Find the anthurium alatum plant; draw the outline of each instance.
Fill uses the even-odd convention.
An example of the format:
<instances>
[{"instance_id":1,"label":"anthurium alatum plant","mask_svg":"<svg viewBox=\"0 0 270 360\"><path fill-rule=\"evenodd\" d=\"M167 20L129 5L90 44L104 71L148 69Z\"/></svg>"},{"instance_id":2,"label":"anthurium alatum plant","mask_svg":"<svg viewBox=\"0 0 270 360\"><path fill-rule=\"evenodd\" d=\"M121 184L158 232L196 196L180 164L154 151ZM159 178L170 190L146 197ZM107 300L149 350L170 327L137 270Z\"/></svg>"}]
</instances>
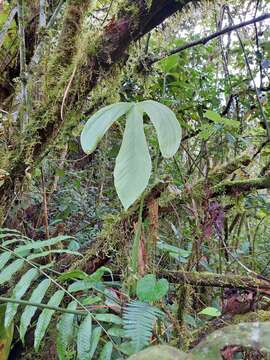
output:
<instances>
[{"instance_id":1,"label":"anthurium alatum plant","mask_svg":"<svg viewBox=\"0 0 270 360\"><path fill-rule=\"evenodd\" d=\"M137 103L130 103L120 102L104 107L94 114L86 123L81 134L81 144L85 153L90 154L95 150L99 142L114 122L124 115L126 118L126 123L122 142L120 150L117 156L114 171L114 182L116 190L121 202L126 209L136 201L148 185L152 167L151 159L144 131L143 118L145 112L155 127L161 153L164 158L168 158L173 157L179 147L181 140L181 127L173 111L166 106L153 100L147 100Z\"/></svg>"}]
</instances>

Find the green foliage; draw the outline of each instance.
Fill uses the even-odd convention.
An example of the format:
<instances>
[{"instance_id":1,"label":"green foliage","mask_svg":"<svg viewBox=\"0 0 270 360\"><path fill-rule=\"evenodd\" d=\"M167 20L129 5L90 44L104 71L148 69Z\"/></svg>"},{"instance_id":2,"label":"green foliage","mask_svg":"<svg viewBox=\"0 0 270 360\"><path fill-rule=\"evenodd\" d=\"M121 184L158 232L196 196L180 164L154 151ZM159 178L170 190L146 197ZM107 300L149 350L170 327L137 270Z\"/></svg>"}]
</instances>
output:
<instances>
[{"instance_id":1,"label":"green foliage","mask_svg":"<svg viewBox=\"0 0 270 360\"><path fill-rule=\"evenodd\" d=\"M217 308L211 307L207 307L205 308L198 313L200 315L207 315L213 317L218 317L222 314L221 313Z\"/></svg>"},{"instance_id":2,"label":"green foliage","mask_svg":"<svg viewBox=\"0 0 270 360\"><path fill-rule=\"evenodd\" d=\"M60 320L58 324L58 335L56 343L57 347L57 353L59 357L60 360L64 360L65 359L67 350L73 339L74 335L74 328L73 324L74 322L75 314L70 313L66 313L62 315ZM77 306L77 305L76 301L73 301L68 304L67 309L72 310L76 310Z\"/></svg>"},{"instance_id":3,"label":"green foliage","mask_svg":"<svg viewBox=\"0 0 270 360\"><path fill-rule=\"evenodd\" d=\"M101 335L101 323L109 323L118 325L122 324L122 319L116 315L107 313L92 314L88 311L86 312L76 310L78 304L87 310L81 302L72 296L70 292L66 290L55 280L43 270L51 267L53 263L48 263L45 267L37 264L33 264L31 260L32 251L36 252L37 258L52 256L56 253L51 247L60 244L63 239L65 241L71 238L67 236L61 236L47 240L35 242L15 231L11 231L7 229L1 229L0 233L2 241L0 245L1 257L3 259L2 270L0 273L0 283L4 284L12 279L15 274L19 279L12 292L10 298L0 298L7 303L3 320L3 326L7 329L13 328L13 321L20 305L26 305L20 317L19 334L22 341L24 342L25 335L35 314L39 307L45 307L38 316L35 327L34 338L34 349L38 351L50 324L56 311L60 312L64 312L57 324L58 334L56 342L58 354L60 359L65 359L70 346L74 343L76 331L76 325L78 321L78 315L83 316L77 335L77 350L79 359L88 359L93 357L98 345ZM75 291L84 291L89 289L89 286L80 286L80 281L87 281L91 283L91 287L99 286L105 289L102 283L102 276L106 273L111 273L111 270L105 267L101 267L94 273L89 276L79 270L63 274L60 278L61 281L70 281L78 278L87 280L76 281L69 286ZM59 307L65 294L69 295L73 300L67 303L66 311ZM91 326L93 317L99 325L91 334ZM60 253L71 253L63 248ZM12 245L22 241L24 245ZM25 295L29 297L29 300L22 300ZM105 354L108 358L108 346L107 346ZM48 300L47 302L43 301L45 295ZM47 247L51 249L47 251L42 251ZM45 275L47 279L42 279ZM73 255L77 253L72 252Z\"/></svg>"},{"instance_id":4,"label":"green foliage","mask_svg":"<svg viewBox=\"0 0 270 360\"><path fill-rule=\"evenodd\" d=\"M91 315L87 315L80 325L79 330L78 328L77 343L78 360L86 360L90 358L91 345L92 329L92 319Z\"/></svg>"},{"instance_id":5,"label":"green foliage","mask_svg":"<svg viewBox=\"0 0 270 360\"><path fill-rule=\"evenodd\" d=\"M135 202L145 189L149 181L152 166L149 152L145 137L143 123L143 113L145 112L152 122L156 130L159 144L162 155L166 158L172 157L176 152L179 147L181 139L181 127L173 112L167 107L155 101L150 100L137 103L119 103L111 105L101 109L88 120L81 134L81 144L84 151L88 154L92 153L95 149L98 143L110 127L117 119L126 114L127 118L122 144L116 160L114 172L115 187L118 195L125 209Z\"/></svg>"},{"instance_id":6,"label":"green foliage","mask_svg":"<svg viewBox=\"0 0 270 360\"><path fill-rule=\"evenodd\" d=\"M5 317L6 305L2 304L0 306L0 359L3 360L8 360L9 356L10 349L13 337L14 326L13 322L6 328L4 324L5 324Z\"/></svg>"},{"instance_id":7,"label":"green foliage","mask_svg":"<svg viewBox=\"0 0 270 360\"><path fill-rule=\"evenodd\" d=\"M136 292L139 299L139 300L148 302L157 301L163 298L167 293L169 289L169 284L167 280L165 279L156 280L156 276L152 274L147 274L149 275L146 275L142 278L138 280Z\"/></svg>"},{"instance_id":8,"label":"green foliage","mask_svg":"<svg viewBox=\"0 0 270 360\"><path fill-rule=\"evenodd\" d=\"M54 310L44 309L39 316L35 331L35 335L34 346L35 350L38 351L40 346L40 344L45 334L50 322L53 315L55 311ZM65 292L61 290L57 290L52 296L49 301L47 305L55 306L57 307L61 302L63 298Z\"/></svg>"},{"instance_id":9,"label":"green foliage","mask_svg":"<svg viewBox=\"0 0 270 360\"><path fill-rule=\"evenodd\" d=\"M165 315L160 311L160 310L146 303L138 301L133 301L128 304L124 309L123 315L125 336L131 338L133 352L139 351L147 345L148 345L152 334L153 327L157 320L157 319Z\"/></svg>"}]
</instances>

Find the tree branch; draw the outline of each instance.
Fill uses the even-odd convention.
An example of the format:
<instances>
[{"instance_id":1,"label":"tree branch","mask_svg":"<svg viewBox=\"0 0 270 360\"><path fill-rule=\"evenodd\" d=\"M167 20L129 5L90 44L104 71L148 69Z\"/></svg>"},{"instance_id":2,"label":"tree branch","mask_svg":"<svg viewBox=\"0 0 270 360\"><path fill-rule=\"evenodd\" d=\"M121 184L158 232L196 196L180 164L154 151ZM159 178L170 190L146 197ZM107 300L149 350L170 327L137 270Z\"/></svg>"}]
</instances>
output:
<instances>
[{"instance_id":1,"label":"tree branch","mask_svg":"<svg viewBox=\"0 0 270 360\"><path fill-rule=\"evenodd\" d=\"M244 27L253 24L257 22L263 21L270 18L270 13L267 13L252 19L236 24L232 26L225 27L225 28L219 31L213 33L207 36L175 48L171 50L162 53L162 54L144 59L143 62L145 62L147 66L150 66L155 63L167 57L185 50L199 45L204 45L210 41L216 38L232 31L234 31L242 27Z\"/></svg>"},{"instance_id":2,"label":"tree branch","mask_svg":"<svg viewBox=\"0 0 270 360\"><path fill-rule=\"evenodd\" d=\"M4 24L0 33L0 49L2 45L3 44L5 36L7 33L18 10L16 5L12 10L11 10L7 20L5 24Z\"/></svg>"},{"instance_id":3,"label":"tree branch","mask_svg":"<svg viewBox=\"0 0 270 360\"><path fill-rule=\"evenodd\" d=\"M168 279L171 283L185 284L189 284L195 286L199 286L229 288L241 288L245 289L248 288L266 290L270 290L270 282L265 280L251 277L237 275L227 274L224 275L206 272L196 272L174 271L163 271L158 273L159 276Z\"/></svg>"},{"instance_id":4,"label":"tree branch","mask_svg":"<svg viewBox=\"0 0 270 360\"><path fill-rule=\"evenodd\" d=\"M227 180L229 181L224 181L218 184L212 188L213 192L212 198L213 197L224 194L225 195L234 195L240 194L244 192L248 192L253 190L268 189L270 188L270 177L266 175L266 177L257 178L253 179L237 180L233 181Z\"/></svg>"}]
</instances>

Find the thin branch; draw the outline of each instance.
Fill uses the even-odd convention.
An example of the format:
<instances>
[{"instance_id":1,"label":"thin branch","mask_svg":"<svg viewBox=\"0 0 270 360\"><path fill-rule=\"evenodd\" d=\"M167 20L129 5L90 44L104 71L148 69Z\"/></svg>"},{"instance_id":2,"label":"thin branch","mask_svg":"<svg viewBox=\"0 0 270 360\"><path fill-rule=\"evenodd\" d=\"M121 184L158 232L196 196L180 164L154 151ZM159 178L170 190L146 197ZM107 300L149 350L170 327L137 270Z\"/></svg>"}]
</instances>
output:
<instances>
[{"instance_id":1,"label":"thin branch","mask_svg":"<svg viewBox=\"0 0 270 360\"><path fill-rule=\"evenodd\" d=\"M21 89L21 93L19 99L20 102L22 102L24 108L23 111L23 115L21 123L21 129L23 129L27 123L28 121L28 102L27 85L26 70L27 72L26 59L26 54L25 31L25 26L24 21L25 23L24 14L24 7L23 0L17 0L18 13L19 35L19 40L20 62L20 71Z\"/></svg>"},{"instance_id":2,"label":"thin branch","mask_svg":"<svg viewBox=\"0 0 270 360\"><path fill-rule=\"evenodd\" d=\"M36 48L30 63L30 71L33 67L33 66L38 64L42 56L44 47L44 43L42 42L40 42ZM63 4L64 4L64 0L60 0L54 12L50 18L46 26L46 30L49 30L53 25L61 9Z\"/></svg>"},{"instance_id":3,"label":"thin branch","mask_svg":"<svg viewBox=\"0 0 270 360\"><path fill-rule=\"evenodd\" d=\"M263 121L266 128L267 135L268 139L269 142L270 140L270 127L264 111L262 106L260 97L252 72L249 62L248 57L246 52L245 47L242 40L240 35L238 31L236 29L236 33L243 53L246 65L248 72L249 75L254 87L256 95L257 100ZM229 17L232 23L233 23L233 19L228 6L226 6L226 9Z\"/></svg>"},{"instance_id":4,"label":"thin branch","mask_svg":"<svg viewBox=\"0 0 270 360\"><path fill-rule=\"evenodd\" d=\"M39 3L39 28L45 28L46 26L46 0L40 0Z\"/></svg>"},{"instance_id":5,"label":"thin branch","mask_svg":"<svg viewBox=\"0 0 270 360\"><path fill-rule=\"evenodd\" d=\"M146 59L146 61L147 65L151 65L167 57L180 52L187 49L200 45L204 45L210 41L220 36L243 27L253 24L257 22L263 21L270 18L270 13L267 13L252 19L230 26L226 27L223 29L219 31L213 33L207 36L180 46L168 51L162 53L162 54Z\"/></svg>"},{"instance_id":6,"label":"thin branch","mask_svg":"<svg viewBox=\"0 0 270 360\"><path fill-rule=\"evenodd\" d=\"M4 24L0 33L0 49L3 44L4 40L4 39L12 23L14 18L18 11L18 9L16 5L11 11L5 24Z\"/></svg>"}]
</instances>

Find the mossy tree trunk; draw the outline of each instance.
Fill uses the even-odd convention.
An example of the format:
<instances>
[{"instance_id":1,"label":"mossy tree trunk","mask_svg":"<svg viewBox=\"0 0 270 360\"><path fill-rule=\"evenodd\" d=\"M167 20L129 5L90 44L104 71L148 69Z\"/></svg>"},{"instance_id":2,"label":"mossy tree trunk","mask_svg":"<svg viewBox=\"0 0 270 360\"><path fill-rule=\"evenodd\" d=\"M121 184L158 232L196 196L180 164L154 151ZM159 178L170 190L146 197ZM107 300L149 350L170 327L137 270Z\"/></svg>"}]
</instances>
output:
<instances>
[{"instance_id":1,"label":"mossy tree trunk","mask_svg":"<svg viewBox=\"0 0 270 360\"><path fill-rule=\"evenodd\" d=\"M81 27L86 13L92 2L81 0L70 0L66 8L62 30L56 50L46 59L41 59L48 64L48 80L49 94L43 94L41 102L34 102L30 114L30 121L23 132L18 132L14 135L15 141L1 155L3 159L0 164L0 168L5 171L5 182L0 188L0 225L4 220L7 212L11 205L13 200L19 193L26 175L30 174L35 167L44 157L50 149L49 145L56 139L65 123L78 123L83 107L88 96L100 81L107 78L119 63L125 62L128 57L128 49L130 45L164 21L168 17L181 10L188 4L197 3L197 0L155 0L151 1L137 0L131 0L119 1L119 7L113 19L99 32L95 34L91 32L81 36ZM38 70L36 77L41 76ZM38 79L32 78L33 83Z\"/></svg>"}]
</instances>

